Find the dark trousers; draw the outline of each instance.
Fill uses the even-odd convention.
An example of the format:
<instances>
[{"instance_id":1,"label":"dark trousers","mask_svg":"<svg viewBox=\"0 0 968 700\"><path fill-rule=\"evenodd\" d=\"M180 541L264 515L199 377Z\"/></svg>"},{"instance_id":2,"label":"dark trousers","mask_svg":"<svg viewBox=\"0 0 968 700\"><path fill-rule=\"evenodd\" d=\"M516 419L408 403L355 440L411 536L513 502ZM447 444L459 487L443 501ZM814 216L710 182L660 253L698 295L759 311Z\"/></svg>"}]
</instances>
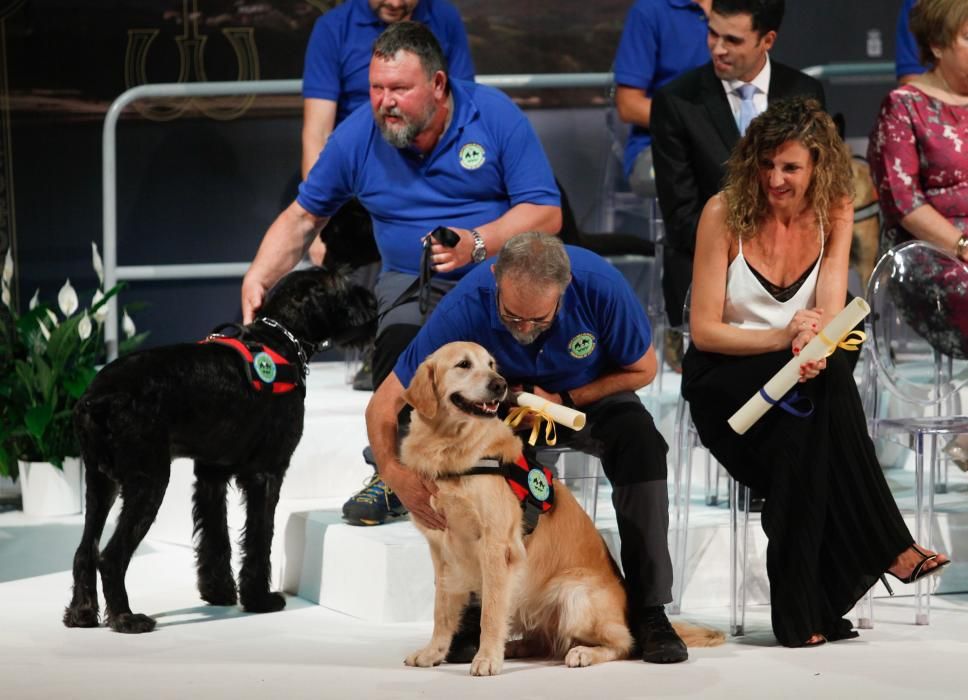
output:
<instances>
[{"instance_id":1,"label":"dark trousers","mask_svg":"<svg viewBox=\"0 0 968 700\"><path fill-rule=\"evenodd\" d=\"M633 392L623 392L605 398L581 409L587 416L586 426L579 432L558 426L558 446L567 446L600 458L606 475L612 485L612 495L621 541L621 559L628 593L630 625L633 633L637 632L643 608L664 604L671 601L672 567L667 541L669 519L666 464L667 444L656 428L651 416ZM533 448L525 442L526 451L540 454L541 442Z\"/></svg>"}]
</instances>

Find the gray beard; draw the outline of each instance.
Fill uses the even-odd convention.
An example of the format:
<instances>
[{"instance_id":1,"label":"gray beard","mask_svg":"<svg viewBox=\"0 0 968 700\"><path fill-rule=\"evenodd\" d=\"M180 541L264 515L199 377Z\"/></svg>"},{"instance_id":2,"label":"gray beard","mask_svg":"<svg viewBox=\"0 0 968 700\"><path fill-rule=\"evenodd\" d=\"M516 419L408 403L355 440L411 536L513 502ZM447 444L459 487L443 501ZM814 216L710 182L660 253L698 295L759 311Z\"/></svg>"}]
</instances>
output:
<instances>
[{"instance_id":1,"label":"gray beard","mask_svg":"<svg viewBox=\"0 0 968 700\"><path fill-rule=\"evenodd\" d=\"M412 123L406 123L401 128L395 129L389 128L385 122L379 125L381 134L385 141L396 148L401 149L409 146L420 131L420 127L416 124Z\"/></svg>"},{"instance_id":2,"label":"gray beard","mask_svg":"<svg viewBox=\"0 0 968 700\"><path fill-rule=\"evenodd\" d=\"M411 121L404 116L405 122L401 127L395 129L388 126L385 121L377 121L382 136L386 142L398 149L406 148L412 144L414 140L431 122L436 114L436 106L432 106L419 120ZM402 116L397 113L395 116Z\"/></svg>"},{"instance_id":3,"label":"gray beard","mask_svg":"<svg viewBox=\"0 0 968 700\"><path fill-rule=\"evenodd\" d=\"M506 328L516 341L523 345L531 345L546 329L534 329L528 333L524 333L516 329L505 324Z\"/></svg>"}]
</instances>

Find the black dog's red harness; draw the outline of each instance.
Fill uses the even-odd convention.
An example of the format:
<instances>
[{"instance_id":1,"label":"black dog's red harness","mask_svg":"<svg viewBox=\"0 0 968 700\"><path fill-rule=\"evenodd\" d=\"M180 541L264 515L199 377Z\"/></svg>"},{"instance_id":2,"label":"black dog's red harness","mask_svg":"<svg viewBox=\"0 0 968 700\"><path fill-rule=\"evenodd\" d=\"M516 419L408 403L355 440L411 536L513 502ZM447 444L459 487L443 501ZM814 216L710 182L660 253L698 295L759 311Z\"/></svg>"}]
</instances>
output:
<instances>
[{"instance_id":1,"label":"black dog's red harness","mask_svg":"<svg viewBox=\"0 0 968 700\"><path fill-rule=\"evenodd\" d=\"M231 347L237 351L245 361L245 371L251 385L257 392L265 389L274 394L286 393L294 390L301 380L301 375L289 361L264 344L252 342L244 342L236 338L217 335L211 335L200 343L214 342Z\"/></svg>"},{"instance_id":2,"label":"black dog's red harness","mask_svg":"<svg viewBox=\"0 0 968 700\"><path fill-rule=\"evenodd\" d=\"M213 342L233 347L244 360L246 375L253 389L260 392L264 390L272 394L283 394L305 385L305 378L308 373L308 359L314 352L329 346L329 341L315 345L308 345L308 353L304 346L289 330L273 319L261 317L256 321L282 334L293 346L299 361L293 363L264 343L249 338L251 332L247 327L229 323L216 327L210 335L199 343ZM237 335L229 336L219 332L228 327L236 329Z\"/></svg>"},{"instance_id":3,"label":"black dog's red harness","mask_svg":"<svg viewBox=\"0 0 968 700\"><path fill-rule=\"evenodd\" d=\"M540 515L550 512L554 505L554 495L553 474L550 469L521 455L516 462L502 463L495 459L482 459L478 464L467 471L454 475L454 477L467 475L490 474L503 476L514 494L520 502L523 512L523 528L525 536L531 534L537 525Z\"/></svg>"}]
</instances>

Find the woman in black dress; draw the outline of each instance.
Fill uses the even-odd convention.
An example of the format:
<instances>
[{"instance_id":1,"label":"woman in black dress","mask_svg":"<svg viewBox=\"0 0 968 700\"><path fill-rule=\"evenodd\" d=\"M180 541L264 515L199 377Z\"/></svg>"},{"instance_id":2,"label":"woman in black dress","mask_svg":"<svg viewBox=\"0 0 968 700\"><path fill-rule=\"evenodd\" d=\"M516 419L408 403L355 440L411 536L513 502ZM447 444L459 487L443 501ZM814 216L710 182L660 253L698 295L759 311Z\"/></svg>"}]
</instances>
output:
<instances>
[{"instance_id":1,"label":"woman in black dress","mask_svg":"<svg viewBox=\"0 0 968 700\"><path fill-rule=\"evenodd\" d=\"M845 305L852 220L850 156L828 115L812 100L795 99L774 103L752 123L730 158L725 189L707 203L698 227L690 313L691 346L684 359L683 390L702 441L735 479L766 495L761 521L768 538L767 569L770 582L773 630L779 642L787 646L805 646L856 636L844 616L884 572L907 582L940 571L949 558L918 548L904 523L878 464L846 353L839 350L826 359L802 364L798 393L812 403L813 413L802 418L775 406L741 437L729 427L726 420L814 337Z\"/></svg>"}]
</instances>

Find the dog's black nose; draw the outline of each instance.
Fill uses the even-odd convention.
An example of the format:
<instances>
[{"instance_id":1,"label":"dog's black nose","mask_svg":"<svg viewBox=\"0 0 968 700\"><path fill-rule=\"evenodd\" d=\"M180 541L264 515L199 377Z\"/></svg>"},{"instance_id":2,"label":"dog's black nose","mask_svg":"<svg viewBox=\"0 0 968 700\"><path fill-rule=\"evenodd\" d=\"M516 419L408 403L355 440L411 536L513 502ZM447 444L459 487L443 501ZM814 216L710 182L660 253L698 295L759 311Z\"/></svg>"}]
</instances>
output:
<instances>
[{"instance_id":1,"label":"dog's black nose","mask_svg":"<svg viewBox=\"0 0 968 700\"><path fill-rule=\"evenodd\" d=\"M495 396L503 395L507 389L507 383L501 376L495 376L489 381L488 388L492 393Z\"/></svg>"}]
</instances>

